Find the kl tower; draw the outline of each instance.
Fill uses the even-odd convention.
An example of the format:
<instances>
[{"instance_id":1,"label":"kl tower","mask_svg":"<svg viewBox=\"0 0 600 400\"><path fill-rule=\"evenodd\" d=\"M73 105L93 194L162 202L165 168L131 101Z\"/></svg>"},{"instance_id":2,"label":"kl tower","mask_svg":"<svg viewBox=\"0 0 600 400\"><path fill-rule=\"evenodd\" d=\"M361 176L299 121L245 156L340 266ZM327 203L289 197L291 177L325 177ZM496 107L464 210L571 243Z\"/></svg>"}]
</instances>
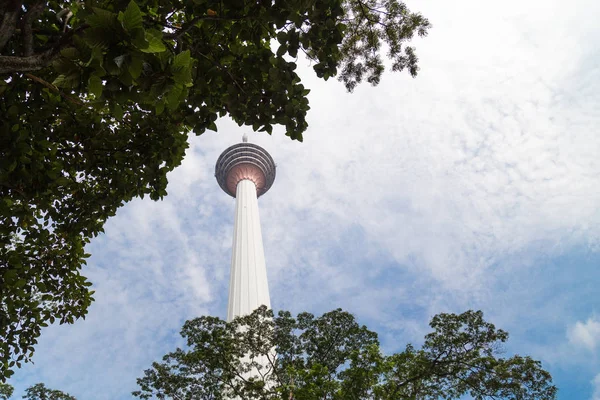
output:
<instances>
[{"instance_id":1,"label":"kl tower","mask_svg":"<svg viewBox=\"0 0 600 400\"><path fill-rule=\"evenodd\" d=\"M261 147L247 142L247 136L244 134L243 141L228 148L218 158L215 168L215 175L221 189L236 199L230 280L228 304L227 321L231 321L236 317L250 314L261 305L271 308L262 238L259 217L258 198L266 193L274 182L276 171L275 163L269 153Z\"/></svg>"}]
</instances>

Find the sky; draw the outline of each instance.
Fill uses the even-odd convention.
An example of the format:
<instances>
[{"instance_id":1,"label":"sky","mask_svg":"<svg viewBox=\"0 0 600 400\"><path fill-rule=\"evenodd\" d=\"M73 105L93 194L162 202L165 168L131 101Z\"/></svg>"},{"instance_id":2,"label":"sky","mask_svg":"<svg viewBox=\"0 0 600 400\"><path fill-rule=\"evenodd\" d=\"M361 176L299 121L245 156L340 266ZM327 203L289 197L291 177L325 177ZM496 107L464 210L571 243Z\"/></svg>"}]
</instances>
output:
<instances>
[{"instance_id":1,"label":"sky","mask_svg":"<svg viewBox=\"0 0 600 400\"><path fill-rule=\"evenodd\" d=\"M379 87L361 86L348 95L340 82L319 80L304 61L299 73L310 92L309 128L302 143L292 141L277 129L272 136L252 132L225 119L219 121L219 131L191 137L184 163L169 175L168 195L163 201L135 200L120 209L87 248L93 254L83 272L94 284L95 300L86 319L67 326L54 325L43 330L33 362L17 372L12 380L18 399L26 387L39 381L84 400L128 399L144 369L183 342L178 333L185 320L207 314L225 318L233 223L234 200L221 191L214 178L214 165L220 153L249 131L249 140L266 148L277 162L277 177L272 188L259 202L272 305L275 310L321 313L341 306L378 333L386 352L400 351L407 342L419 345L429 331L428 322L436 313L482 309L486 319L511 333L506 352L530 355L543 362L559 389L558 399L600 400L600 76L600 2L540 0L491 2L432 0L406 3L414 11L421 11L434 24L428 37L413 41L422 67L416 80L403 73L386 72Z\"/></svg>"}]
</instances>

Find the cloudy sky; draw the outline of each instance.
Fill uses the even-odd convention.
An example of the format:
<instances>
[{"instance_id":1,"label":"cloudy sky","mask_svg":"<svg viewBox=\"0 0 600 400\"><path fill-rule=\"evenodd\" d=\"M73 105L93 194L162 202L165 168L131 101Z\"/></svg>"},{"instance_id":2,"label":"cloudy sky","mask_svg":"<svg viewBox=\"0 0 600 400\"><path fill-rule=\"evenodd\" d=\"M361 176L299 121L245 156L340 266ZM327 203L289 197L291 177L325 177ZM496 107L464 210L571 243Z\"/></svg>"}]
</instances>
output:
<instances>
[{"instance_id":1,"label":"cloudy sky","mask_svg":"<svg viewBox=\"0 0 600 400\"><path fill-rule=\"evenodd\" d=\"M490 2L433 0L422 2L408 1L409 8L423 12L434 25L428 38L415 40L421 64L420 76L413 80L406 74L386 74L379 88L361 87L349 95L338 81L320 82L306 64L300 74L311 89L309 124L304 143L292 142L282 134L250 134L250 140L268 149L278 165L277 178L270 192L259 201L273 308L318 313L342 306L379 333L386 351L400 350L408 341L418 345L428 330L428 320L437 313L482 309L488 319L512 334L506 350L539 358L556 379L560 399L600 400L600 38L600 3L592 0L539 0ZM190 138L190 148L183 164L169 176L169 194L164 201L136 200L121 209L106 225L106 234L94 240L88 248L93 255L83 273L94 282L95 300L87 319L70 326L52 326L44 330L33 364L19 370L12 381L19 397L25 387L40 381L71 393L81 400L128 399L142 370L180 343L178 332L184 320L206 314L225 317L234 201L220 190L214 178L214 163L223 149L239 141L246 130L222 119L218 132Z\"/></svg>"}]
</instances>

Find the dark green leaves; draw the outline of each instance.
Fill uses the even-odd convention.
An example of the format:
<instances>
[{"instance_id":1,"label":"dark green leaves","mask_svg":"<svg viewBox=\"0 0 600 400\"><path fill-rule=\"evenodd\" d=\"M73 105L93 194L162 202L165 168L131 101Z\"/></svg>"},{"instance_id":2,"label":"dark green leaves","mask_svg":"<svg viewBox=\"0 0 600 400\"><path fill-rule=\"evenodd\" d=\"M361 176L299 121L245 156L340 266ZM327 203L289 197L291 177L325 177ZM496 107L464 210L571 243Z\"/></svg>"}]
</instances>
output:
<instances>
[{"instance_id":1,"label":"dark green leaves","mask_svg":"<svg viewBox=\"0 0 600 400\"><path fill-rule=\"evenodd\" d=\"M148 116L135 111L133 104L114 99L109 107L101 105L96 109L80 106L81 99L52 89L23 77L13 79L4 93L4 101L0 103L0 211L0 297L0 357L0 366L3 377L11 376L13 370L31 358L42 327L54 322L69 323L85 315L93 297L90 284L80 272L89 254L84 251L85 244L102 231L103 224L122 204L135 196L150 195L157 198L165 194L166 174L179 163L187 146L185 133L173 128L170 118ZM98 78L89 77L93 89L103 88L101 93L94 93L95 98L116 97L107 86L98 86ZM134 64L127 56L123 61L122 69ZM16 113L8 111L14 105L19 105L20 111Z\"/></svg>"}]
</instances>

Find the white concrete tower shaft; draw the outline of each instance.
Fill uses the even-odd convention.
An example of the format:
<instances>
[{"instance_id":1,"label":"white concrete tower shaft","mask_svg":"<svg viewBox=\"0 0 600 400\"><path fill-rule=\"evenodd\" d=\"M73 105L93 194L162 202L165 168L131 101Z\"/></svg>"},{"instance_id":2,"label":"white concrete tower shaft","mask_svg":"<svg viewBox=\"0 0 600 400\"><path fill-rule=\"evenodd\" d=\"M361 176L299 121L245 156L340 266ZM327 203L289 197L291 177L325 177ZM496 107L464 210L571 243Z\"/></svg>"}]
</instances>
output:
<instances>
[{"instance_id":1,"label":"white concrete tower shaft","mask_svg":"<svg viewBox=\"0 0 600 400\"><path fill-rule=\"evenodd\" d=\"M271 308L267 276L259 214L256 183L249 179L243 179L237 183L236 192L236 203L231 266L227 320L231 322L235 317L249 314L262 305Z\"/></svg>"},{"instance_id":2,"label":"white concrete tower shaft","mask_svg":"<svg viewBox=\"0 0 600 400\"><path fill-rule=\"evenodd\" d=\"M225 150L218 159L215 170L215 174L220 187L228 194L236 198L236 204L228 307L227 320L231 322L235 317L249 314L262 305L271 308L258 205L258 198L269 190L275 178L275 165L270 155L261 147L244 141Z\"/></svg>"}]
</instances>

